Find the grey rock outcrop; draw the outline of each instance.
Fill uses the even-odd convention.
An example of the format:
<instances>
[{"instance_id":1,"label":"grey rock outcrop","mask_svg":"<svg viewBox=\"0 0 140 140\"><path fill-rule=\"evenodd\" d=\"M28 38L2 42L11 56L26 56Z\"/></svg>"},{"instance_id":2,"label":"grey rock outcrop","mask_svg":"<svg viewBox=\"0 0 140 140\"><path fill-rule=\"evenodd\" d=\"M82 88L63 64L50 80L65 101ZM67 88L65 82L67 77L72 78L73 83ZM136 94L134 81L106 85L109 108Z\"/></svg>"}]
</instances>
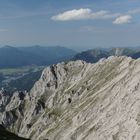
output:
<instances>
[{"instance_id":1,"label":"grey rock outcrop","mask_svg":"<svg viewBox=\"0 0 140 140\"><path fill-rule=\"evenodd\" d=\"M73 61L66 63L62 63L48 67L44 70L39 81L37 81L32 89L29 93L20 93L18 92L14 93L12 97L7 95L2 97L0 101L0 107L1 111L0 116L0 122L9 130L23 137L30 138L34 140L42 140L46 139L51 140L118 140L140 140L140 59L134 60L129 57L110 57L107 59L103 59L97 63L93 64L87 63L83 61Z\"/></svg>"}]
</instances>

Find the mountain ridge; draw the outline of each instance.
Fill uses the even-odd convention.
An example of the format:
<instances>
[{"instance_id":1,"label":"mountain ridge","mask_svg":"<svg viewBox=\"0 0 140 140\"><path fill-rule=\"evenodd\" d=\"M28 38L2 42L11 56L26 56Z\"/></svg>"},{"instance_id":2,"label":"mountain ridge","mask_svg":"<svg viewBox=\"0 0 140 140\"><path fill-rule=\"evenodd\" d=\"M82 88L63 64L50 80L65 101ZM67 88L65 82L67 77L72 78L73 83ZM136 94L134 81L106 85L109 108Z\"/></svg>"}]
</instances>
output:
<instances>
[{"instance_id":1,"label":"mountain ridge","mask_svg":"<svg viewBox=\"0 0 140 140\"><path fill-rule=\"evenodd\" d=\"M29 93L20 93L18 92L14 93L12 97L2 96L0 107L1 108L0 121L7 129L23 137L39 140L49 139L50 140L59 140L57 139L66 140L91 140L94 138L95 140L118 139L125 137L126 139L134 137L137 140L140 138L139 131L140 128L139 123L139 109L140 103L139 101L140 97L139 93L140 89L140 59L135 60L129 57L114 57L112 56L106 59L102 59L97 63L93 64L82 61L73 61L65 63L61 63L45 68L40 79L35 84Z\"/></svg>"},{"instance_id":2,"label":"mountain ridge","mask_svg":"<svg viewBox=\"0 0 140 140\"><path fill-rule=\"evenodd\" d=\"M93 49L85 51L82 52L75 55L72 60L83 60L87 62L95 63L99 61L102 58L107 58L111 56L126 56L131 57L135 59L139 58L140 56L140 49L138 48L125 48L117 47L119 48L115 47L117 48L110 48L106 49L105 47L105 49L101 48L103 49L96 48L98 49Z\"/></svg>"}]
</instances>

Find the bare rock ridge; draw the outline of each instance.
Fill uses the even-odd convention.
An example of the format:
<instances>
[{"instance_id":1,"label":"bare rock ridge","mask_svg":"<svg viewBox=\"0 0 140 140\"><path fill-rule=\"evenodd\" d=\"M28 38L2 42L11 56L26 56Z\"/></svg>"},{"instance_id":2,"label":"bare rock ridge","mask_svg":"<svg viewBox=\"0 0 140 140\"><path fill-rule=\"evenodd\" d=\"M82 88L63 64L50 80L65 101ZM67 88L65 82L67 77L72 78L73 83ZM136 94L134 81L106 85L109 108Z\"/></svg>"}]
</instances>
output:
<instances>
[{"instance_id":1,"label":"bare rock ridge","mask_svg":"<svg viewBox=\"0 0 140 140\"><path fill-rule=\"evenodd\" d=\"M66 63L61 63L48 67L44 70L40 79L35 84L29 93L21 93L17 92L10 96L3 91L0 94L0 123L8 130L20 136L34 140L105 140L140 140L140 59L134 60L129 57L109 57L109 58L100 60L98 63L93 64L82 61L73 61Z\"/></svg>"}]
</instances>

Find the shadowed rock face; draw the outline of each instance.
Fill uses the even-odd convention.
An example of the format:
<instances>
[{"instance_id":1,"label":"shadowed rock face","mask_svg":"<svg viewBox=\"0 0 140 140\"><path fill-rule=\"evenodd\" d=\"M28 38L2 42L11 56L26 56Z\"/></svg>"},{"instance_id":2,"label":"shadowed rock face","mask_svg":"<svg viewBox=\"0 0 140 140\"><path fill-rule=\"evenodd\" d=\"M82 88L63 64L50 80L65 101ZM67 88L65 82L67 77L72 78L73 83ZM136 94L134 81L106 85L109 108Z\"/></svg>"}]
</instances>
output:
<instances>
[{"instance_id":1,"label":"shadowed rock face","mask_svg":"<svg viewBox=\"0 0 140 140\"><path fill-rule=\"evenodd\" d=\"M16 135L9 132L4 129L6 128L2 128L4 127L0 125L0 140L28 140L17 136Z\"/></svg>"},{"instance_id":2,"label":"shadowed rock face","mask_svg":"<svg viewBox=\"0 0 140 140\"><path fill-rule=\"evenodd\" d=\"M0 115L0 122L9 130L21 136L35 140L42 140L46 139L53 140L123 140L140 140L140 59L134 60L128 57L110 57L107 59L101 59L98 63L92 64L82 61L78 61L66 63L62 63L46 68L43 72L39 81L37 81L31 91L21 98L18 92L14 93L12 97L2 95L0 104L0 108L2 107Z\"/></svg>"}]
</instances>

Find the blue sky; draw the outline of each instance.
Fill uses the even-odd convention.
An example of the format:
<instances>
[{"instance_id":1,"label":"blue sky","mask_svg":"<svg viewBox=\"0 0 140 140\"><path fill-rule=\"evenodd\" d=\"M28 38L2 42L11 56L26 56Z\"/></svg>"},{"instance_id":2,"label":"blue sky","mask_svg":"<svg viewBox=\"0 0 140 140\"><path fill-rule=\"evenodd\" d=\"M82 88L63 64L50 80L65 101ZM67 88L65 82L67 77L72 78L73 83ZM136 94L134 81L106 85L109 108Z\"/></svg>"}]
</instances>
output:
<instances>
[{"instance_id":1,"label":"blue sky","mask_svg":"<svg viewBox=\"0 0 140 140\"><path fill-rule=\"evenodd\" d=\"M38 45L58 45L81 49L84 48L102 47L121 46L135 46L140 45L140 0L0 0L0 44L3 45L24 46L40 44Z\"/></svg>"}]
</instances>

